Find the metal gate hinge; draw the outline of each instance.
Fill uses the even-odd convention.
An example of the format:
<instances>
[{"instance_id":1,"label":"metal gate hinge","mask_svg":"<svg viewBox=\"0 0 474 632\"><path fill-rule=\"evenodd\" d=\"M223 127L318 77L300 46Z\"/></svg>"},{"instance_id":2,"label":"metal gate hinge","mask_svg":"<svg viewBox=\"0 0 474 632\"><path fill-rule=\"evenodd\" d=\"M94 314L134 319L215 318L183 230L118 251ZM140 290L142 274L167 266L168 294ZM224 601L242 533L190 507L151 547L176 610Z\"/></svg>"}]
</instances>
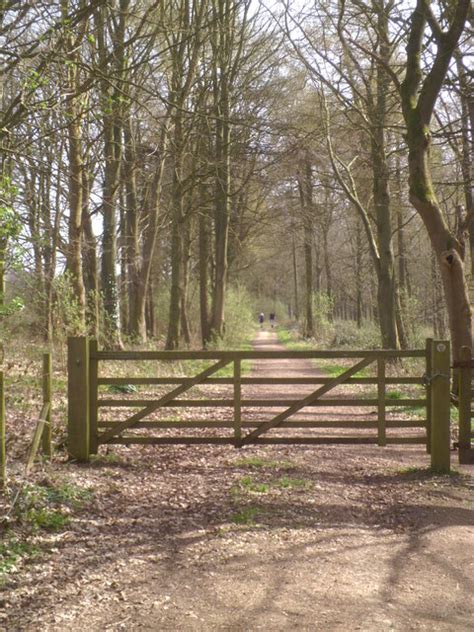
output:
<instances>
[{"instance_id":1,"label":"metal gate hinge","mask_svg":"<svg viewBox=\"0 0 474 632\"><path fill-rule=\"evenodd\" d=\"M426 387L430 385L435 379L440 378L450 380L450 375L438 372L431 375L429 375L425 373L422 377L422 381L424 386Z\"/></svg>"}]
</instances>

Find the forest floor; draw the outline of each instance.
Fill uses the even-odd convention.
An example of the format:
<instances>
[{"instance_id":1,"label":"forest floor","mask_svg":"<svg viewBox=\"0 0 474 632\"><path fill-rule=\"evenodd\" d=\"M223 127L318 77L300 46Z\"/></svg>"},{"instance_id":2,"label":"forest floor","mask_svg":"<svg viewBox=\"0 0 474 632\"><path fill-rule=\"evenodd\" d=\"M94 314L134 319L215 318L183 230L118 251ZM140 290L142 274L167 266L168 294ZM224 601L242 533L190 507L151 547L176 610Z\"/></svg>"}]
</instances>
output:
<instances>
[{"instance_id":1,"label":"forest floor","mask_svg":"<svg viewBox=\"0 0 474 632\"><path fill-rule=\"evenodd\" d=\"M0 628L9 631L98 631L138 630L201 631L305 630L338 631L471 631L474 618L474 467L458 467L452 476L432 476L428 471L429 459L423 446L276 446L249 446L239 451L227 446L185 446L117 448L86 466L56 462L40 471L37 485L63 481L92 491L85 509L76 511L65 530L42 537L42 555L23 563L6 581L0 591ZM287 375L295 370L295 361L267 361L253 364L252 376ZM274 332L260 332L256 342L259 348L278 349ZM318 372L309 361L300 360L300 374L313 375ZM291 386L290 395L305 395L305 386ZM263 386L254 386L249 395L261 395ZM358 414L345 408L339 414Z\"/></svg>"}]
</instances>

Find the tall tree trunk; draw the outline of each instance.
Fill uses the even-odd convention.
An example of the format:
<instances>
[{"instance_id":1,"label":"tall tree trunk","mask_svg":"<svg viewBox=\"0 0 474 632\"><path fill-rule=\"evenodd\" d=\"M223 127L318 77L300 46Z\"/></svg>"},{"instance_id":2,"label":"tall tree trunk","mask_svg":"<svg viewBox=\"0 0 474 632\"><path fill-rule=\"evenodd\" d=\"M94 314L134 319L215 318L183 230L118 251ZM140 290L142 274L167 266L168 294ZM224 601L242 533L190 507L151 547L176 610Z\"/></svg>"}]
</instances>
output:
<instances>
[{"instance_id":1,"label":"tall tree trunk","mask_svg":"<svg viewBox=\"0 0 474 632\"><path fill-rule=\"evenodd\" d=\"M294 316L296 321L300 320L299 319L299 308L298 285L298 274L297 261L296 250L295 229L294 222L292 228L292 260L293 282L294 306Z\"/></svg>"},{"instance_id":2,"label":"tall tree trunk","mask_svg":"<svg viewBox=\"0 0 474 632\"><path fill-rule=\"evenodd\" d=\"M215 207L215 276L214 281L211 326L211 333L216 336L222 337L224 333L224 319L225 297L227 283L228 263L229 216L230 208L230 147L231 139L229 117L229 99L226 75L221 77L221 85L217 105L215 158L216 162Z\"/></svg>"},{"instance_id":3,"label":"tall tree trunk","mask_svg":"<svg viewBox=\"0 0 474 632\"><path fill-rule=\"evenodd\" d=\"M151 337L155 337L157 333L155 312L154 291L154 285L153 274L151 274L149 279L148 286L145 311L145 319L146 325L147 335Z\"/></svg>"},{"instance_id":4,"label":"tall tree trunk","mask_svg":"<svg viewBox=\"0 0 474 632\"><path fill-rule=\"evenodd\" d=\"M416 8L412 15L407 50L406 75L401 86L402 108L407 129L406 140L409 151L408 159L410 200L424 222L440 266L450 327L454 359L459 360L462 345L472 346L471 311L463 264L463 249L447 226L433 188L430 167L430 125L432 114L455 48L463 30L470 6L470 0L460 0L454 5L450 28L440 36L441 29L432 13L428 13L429 7L425 0L418 0ZM433 33L436 49L430 72L424 78L420 67L424 33L428 22Z\"/></svg>"},{"instance_id":5,"label":"tall tree trunk","mask_svg":"<svg viewBox=\"0 0 474 632\"><path fill-rule=\"evenodd\" d=\"M314 337L313 297L314 284L313 277L313 261L312 252L313 230L313 208L312 185L312 173L311 164L308 156L305 156L303 167L303 172L298 179L302 215L303 231L303 244L305 267L305 328L304 333L306 337Z\"/></svg>"},{"instance_id":6,"label":"tall tree trunk","mask_svg":"<svg viewBox=\"0 0 474 632\"><path fill-rule=\"evenodd\" d=\"M209 260L210 256L209 223L209 218L203 208L199 216L199 286L201 336L203 347L206 347L210 339L209 322L209 308L208 304L209 278Z\"/></svg>"},{"instance_id":7,"label":"tall tree trunk","mask_svg":"<svg viewBox=\"0 0 474 632\"><path fill-rule=\"evenodd\" d=\"M459 79L461 110L461 137L462 141L461 156L461 168L463 179L463 186L466 211L466 216L468 219L469 240L470 250L471 279L474 279L474 210L473 179L474 143L474 101L473 82L469 80L469 76L468 71L463 62L461 54L458 49L455 55L458 75Z\"/></svg>"},{"instance_id":8,"label":"tall tree trunk","mask_svg":"<svg viewBox=\"0 0 474 632\"><path fill-rule=\"evenodd\" d=\"M181 336L181 318L182 296L182 260L183 256L182 247L182 238L181 234L183 217L182 219L181 200L175 200L173 205L174 209L174 213L171 232L171 283L168 328L166 347L167 350L173 350L179 347Z\"/></svg>"},{"instance_id":9,"label":"tall tree trunk","mask_svg":"<svg viewBox=\"0 0 474 632\"><path fill-rule=\"evenodd\" d=\"M378 307L383 348L396 349L400 346L397 334L395 277L392 241L392 232L389 181L389 172L386 153L386 137L387 97L389 86L389 79L383 63L379 61L376 65L376 99L375 108L371 113L373 118L372 122L371 153L373 176L373 191L379 252L378 279ZM388 17L385 5L385 0L378 0L378 13L379 53L381 60L387 63L390 59L390 46L388 40Z\"/></svg>"},{"instance_id":10,"label":"tall tree trunk","mask_svg":"<svg viewBox=\"0 0 474 632\"><path fill-rule=\"evenodd\" d=\"M142 340L146 339L146 332L144 336L143 313L143 307L142 302L139 298L140 293L141 277L139 245L140 240L139 225L139 212L136 175L137 163L134 140L132 132L131 114L129 111L124 126L124 163L123 168L126 192L126 209L125 232L124 240L128 282L128 330L129 334Z\"/></svg>"},{"instance_id":11,"label":"tall tree trunk","mask_svg":"<svg viewBox=\"0 0 474 632\"><path fill-rule=\"evenodd\" d=\"M363 314L363 281L362 258L362 227L360 221L357 220L356 229L356 241L355 264L356 298L356 319L358 329L362 328Z\"/></svg>"},{"instance_id":12,"label":"tall tree trunk","mask_svg":"<svg viewBox=\"0 0 474 632\"><path fill-rule=\"evenodd\" d=\"M69 99L65 114L67 123L69 174L68 188L69 208L67 268L78 309L78 318L81 329L85 329L85 319L86 297L83 280L82 263L82 216L83 212L84 172L82 140L82 107L79 103L79 97L73 96ZM84 34L84 27L77 41L73 41L72 35L67 38L67 92L74 95L78 92L80 82L79 73L79 61L78 46ZM63 16L67 19L69 6L69 0L62 0L61 5Z\"/></svg>"},{"instance_id":13,"label":"tall tree trunk","mask_svg":"<svg viewBox=\"0 0 474 632\"><path fill-rule=\"evenodd\" d=\"M100 291L99 284L97 250L97 241L93 231L91 216L89 211L90 183L85 171L83 179L83 210L82 214L83 236L83 247L82 251L83 265L83 277L86 294L87 308L86 312L88 328L91 334L98 340L100 329L100 314L99 293Z\"/></svg>"},{"instance_id":14,"label":"tall tree trunk","mask_svg":"<svg viewBox=\"0 0 474 632\"><path fill-rule=\"evenodd\" d=\"M117 255L117 200L122 158L122 95L125 67L124 47L125 43L125 32L129 0L120 0L120 10L116 19L112 20L111 38L112 56L107 46L105 25L109 8L102 5L95 10L96 42L103 75L101 83L103 143L104 151L104 176L102 196L103 231L101 269L101 284L104 312L104 341L107 346L122 347L120 331L119 296L116 271Z\"/></svg>"},{"instance_id":15,"label":"tall tree trunk","mask_svg":"<svg viewBox=\"0 0 474 632\"><path fill-rule=\"evenodd\" d=\"M184 176L183 169L183 124L181 111L177 110L174 114L173 121L174 134L172 143L173 151L172 212L171 245L171 281L168 332L166 344L166 349L172 350L179 348L182 332L182 317L184 269L183 265L184 251L183 233L185 220L184 215L183 185L182 180Z\"/></svg>"}]
</instances>

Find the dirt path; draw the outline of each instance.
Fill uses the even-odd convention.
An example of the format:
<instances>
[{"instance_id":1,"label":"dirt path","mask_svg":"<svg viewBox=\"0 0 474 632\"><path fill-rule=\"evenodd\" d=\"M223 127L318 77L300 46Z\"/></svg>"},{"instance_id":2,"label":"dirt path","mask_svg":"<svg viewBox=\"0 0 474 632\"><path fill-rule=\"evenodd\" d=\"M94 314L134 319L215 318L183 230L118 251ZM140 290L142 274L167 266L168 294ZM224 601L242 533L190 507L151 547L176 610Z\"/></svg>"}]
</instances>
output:
<instances>
[{"instance_id":1,"label":"dirt path","mask_svg":"<svg viewBox=\"0 0 474 632\"><path fill-rule=\"evenodd\" d=\"M228 447L184 447L116 449L117 461L105 458L88 467L66 466L68 478L95 489L95 499L88 511L74 520L66 533L50 538L48 554L13 577L0 595L5 630L52 631L154 630L187 631L319 630L340 631L471 630L474 616L474 480L468 475L430 478L422 471L402 470L408 466L427 467L428 459L419 447L250 446L238 452ZM280 360L271 367L271 375L287 374L296 367ZM266 348L275 343L272 333L262 334L257 342ZM57 466L56 476L63 476L65 465ZM270 371L257 363L253 372ZM303 371L314 371L308 362ZM294 387L300 395L306 387Z\"/></svg>"}]
</instances>

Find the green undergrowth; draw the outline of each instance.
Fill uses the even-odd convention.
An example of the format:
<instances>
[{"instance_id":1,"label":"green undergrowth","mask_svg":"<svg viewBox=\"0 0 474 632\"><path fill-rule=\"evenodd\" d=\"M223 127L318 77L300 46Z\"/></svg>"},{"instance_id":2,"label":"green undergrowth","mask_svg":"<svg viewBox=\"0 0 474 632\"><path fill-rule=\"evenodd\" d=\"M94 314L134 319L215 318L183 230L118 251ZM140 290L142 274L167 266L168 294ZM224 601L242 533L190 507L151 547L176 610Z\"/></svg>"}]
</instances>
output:
<instances>
[{"instance_id":1,"label":"green undergrowth","mask_svg":"<svg viewBox=\"0 0 474 632\"><path fill-rule=\"evenodd\" d=\"M281 461L275 460L254 456L255 457L248 457L237 460L232 462L232 465L236 467L249 468L261 468L276 469L286 471L294 469L296 467L295 464L288 460Z\"/></svg>"},{"instance_id":2,"label":"green undergrowth","mask_svg":"<svg viewBox=\"0 0 474 632\"><path fill-rule=\"evenodd\" d=\"M238 488L232 488L236 491L243 490L247 492L260 493L267 493L269 490L269 483L260 483L256 481L250 476L243 476L238 482Z\"/></svg>"},{"instance_id":3,"label":"green undergrowth","mask_svg":"<svg viewBox=\"0 0 474 632\"><path fill-rule=\"evenodd\" d=\"M255 520L262 512L262 508L254 506L249 506L241 509L235 513L230 516L230 521L238 525L246 525L250 526L255 525Z\"/></svg>"},{"instance_id":4,"label":"green undergrowth","mask_svg":"<svg viewBox=\"0 0 474 632\"><path fill-rule=\"evenodd\" d=\"M283 476L275 483L277 487L284 489L291 489L293 488L298 489L307 488L311 485L310 481L303 479L292 478L287 476Z\"/></svg>"},{"instance_id":5,"label":"green undergrowth","mask_svg":"<svg viewBox=\"0 0 474 632\"><path fill-rule=\"evenodd\" d=\"M331 362L330 360L322 359L317 359L318 368L329 376L335 378L342 374L350 368L350 365L343 365ZM364 368L359 371L352 376L356 378L369 377L371 376L371 372L369 368Z\"/></svg>"},{"instance_id":6,"label":"green undergrowth","mask_svg":"<svg viewBox=\"0 0 474 632\"><path fill-rule=\"evenodd\" d=\"M41 549L37 545L20 541L13 532L8 531L3 537L0 543L0 586L5 582L7 575L18 570L18 566L20 561L25 558L34 558L41 554Z\"/></svg>"},{"instance_id":7,"label":"green undergrowth","mask_svg":"<svg viewBox=\"0 0 474 632\"><path fill-rule=\"evenodd\" d=\"M273 476L263 469L268 466L269 462L262 464L255 460L252 467L257 469L261 476L245 475L238 479L232 486L229 491L233 502L236 506L235 513L231 515L230 522L240 525L255 526L258 518L261 514L271 512L271 505L257 506L254 504L246 504L252 499L266 496L271 499L272 495L307 490L311 488L312 482L306 479L291 477L287 475L274 476L276 472L272 472Z\"/></svg>"},{"instance_id":8,"label":"green undergrowth","mask_svg":"<svg viewBox=\"0 0 474 632\"><path fill-rule=\"evenodd\" d=\"M45 481L41 483L27 483L18 488L9 490L10 507L0 527L4 529L0 546L0 583L5 581L7 574L17 570L19 562L23 559L38 556L41 552L41 544L42 534L61 532L67 528L74 514L85 509L95 496L92 491L67 481Z\"/></svg>"},{"instance_id":9,"label":"green undergrowth","mask_svg":"<svg viewBox=\"0 0 474 632\"><path fill-rule=\"evenodd\" d=\"M386 393L386 399L393 400L403 399L404 395L401 391L397 390L388 390Z\"/></svg>"},{"instance_id":10,"label":"green undergrowth","mask_svg":"<svg viewBox=\"0 0 474 632\"><path fill-rule=\"evenodd\" d=\"M230 492L233 497L237 498L247 494L267 494L276 489L284 489L282 490L310 488L312 482L304 479L283 476L276 478L272 478L264 481L260 481L249 475L246 475L237 480L236 484L232 485Z\"/></svg>"},{"instance_id":11,"label":"green undergrowth","mask_svg":"<svg viewBox=\"0 0 474 632\"><path fill-rule=\"evenodd\" d=\"M279 342L284 345L290 350L297 351L302 351L315 350L316 347L314 341L310 340L305 340L301 338L297 330L291 330L281 327L277 327L276 331Z\"/></svg>"},{"instance_id":12,"label":"green undergrowth","mask_svg":"<svg viewBox=\"0 0 474 632\"><path fill-rule=\"evenodd\" d=\"M471 478L469 474L460 473L456 468L451 467L450 472L439 471L430 467L407 466L399 469L394 472L395 476L399 476L403 479L415 480L424 479L430 479L433 477L446 477L446 479L457 481L462 484L464 482L470 482Z\"/></svg>"},{"instance_id":13,"label":"green undergrowth","mask_svg":"<svg viewBox=\"0 0 474 632\"><path fill-rule=\"evenodd\" d=\"M71 513L80 510L93 499L93 492L89 490L68 482L54 483L46 481L42 484L25 484L17 494L13 508L13 514L18 523L28 527L35 532L39 529L54 531L60 531L69 524Z\"/></svg>"}]
</instances>

